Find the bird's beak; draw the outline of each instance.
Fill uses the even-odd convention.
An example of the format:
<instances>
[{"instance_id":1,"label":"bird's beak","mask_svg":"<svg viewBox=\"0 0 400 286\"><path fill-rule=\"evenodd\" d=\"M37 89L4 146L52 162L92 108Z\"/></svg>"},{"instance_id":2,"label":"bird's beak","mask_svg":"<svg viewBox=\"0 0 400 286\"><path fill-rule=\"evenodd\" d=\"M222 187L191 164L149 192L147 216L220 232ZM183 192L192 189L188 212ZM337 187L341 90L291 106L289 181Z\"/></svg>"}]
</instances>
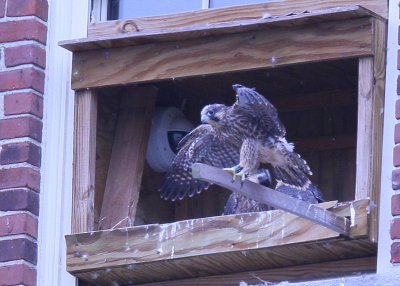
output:
<instances>
[{"instance_id":1,"label":"bird's beak","mask_svg":"<svg viewBox=\"0 0 400 286\"><path fill-rule=\"evenodd\" d=\"M201 116L201 121L202 123L206 123L210 120L209 116L208 116L204 114L202 115Z\"/></svg>"}]
</instances>

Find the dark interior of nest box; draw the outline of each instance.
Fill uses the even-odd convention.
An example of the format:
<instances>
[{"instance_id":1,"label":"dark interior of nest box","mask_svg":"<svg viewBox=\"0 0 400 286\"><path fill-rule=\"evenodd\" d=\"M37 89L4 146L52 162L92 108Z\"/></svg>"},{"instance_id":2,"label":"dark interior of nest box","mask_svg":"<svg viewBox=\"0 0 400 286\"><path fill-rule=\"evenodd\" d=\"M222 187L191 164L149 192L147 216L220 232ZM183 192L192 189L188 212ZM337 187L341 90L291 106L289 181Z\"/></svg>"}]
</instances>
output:
<instances>
[{"instance_id":1,"label":"dark interior of nest box","mask_svg":"<svg viewBox=\"0 0 400 286\"><path fill-rule=\"evenodd\" d=\"M337 200L342 201L353 200L355 195L355 178L357 117L358 58L343 60L294 65L264 69L242 71L184 78L180 78L148 83L158 88L157 106L174 106L182 109L187 118L196 126L200 123L200 111L204 105L214 103L232 104L235 99L231 85L237 83L250 87L254 87L275 105L287 130L287 139L295 144L296 149L309 164L313 173L311 180L320 186L326 200ZM230 192L219 187L215 186L192 198L176 202L165 201L159 198L158 188L164 174L153 171L146 163L141 185L141 189L135 224L163 223L185 219L220 215ZM99 89L96 164L96 184L95 215L97 222L105 185L121 94L128 93L136 85L126 85Z\"/></svg>"}]
</instances>

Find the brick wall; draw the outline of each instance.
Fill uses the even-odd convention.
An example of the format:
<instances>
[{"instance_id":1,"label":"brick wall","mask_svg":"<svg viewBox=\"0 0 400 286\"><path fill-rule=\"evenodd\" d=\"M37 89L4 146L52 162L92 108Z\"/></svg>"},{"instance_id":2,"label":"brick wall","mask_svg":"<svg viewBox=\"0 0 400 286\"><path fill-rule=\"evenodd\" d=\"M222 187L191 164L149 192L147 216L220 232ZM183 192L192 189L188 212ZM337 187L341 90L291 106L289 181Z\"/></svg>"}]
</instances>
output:
<instances>
[{"instance_id":1,"label":"brick wall","mask_svg":"<svg viewBox=\"0 0 400 286\"><path fill-rule=\"evenodd\" d=\"M400 123L396 123L394 131L394 140L395 146L393 150L393 165L395 168L392 173L392 187L394 191L392 195L391 202L391 211L393 218L391 222L390 231L390 236L392 240L391 251L391 262L395 264L400 263L400 241L399 243L400 235L400 169ZM397 120L400 120L400 99L397 99L395 107L395 113L394 115ZM400 95L400 76L397 70L398 77L397 80L397 95ZM397 69L400 70L400 49L397 54ZM400 45L400 28L399 26L398 35L398 42Z\"/></svg>"},{"instance_id":2,"label":"brick wall","mask_svg":"<svg viewBox=\"0 0 400 286\"><path fill-rule=\"evenodd\" d=\"M48 5L46 0L0 0L0 285L4 286L13 285L22 285L31 286L36 285L37 244L40 186L41 149L44 85L45 81L46 53L47 23Z\"/></svg>"}]
</instances>

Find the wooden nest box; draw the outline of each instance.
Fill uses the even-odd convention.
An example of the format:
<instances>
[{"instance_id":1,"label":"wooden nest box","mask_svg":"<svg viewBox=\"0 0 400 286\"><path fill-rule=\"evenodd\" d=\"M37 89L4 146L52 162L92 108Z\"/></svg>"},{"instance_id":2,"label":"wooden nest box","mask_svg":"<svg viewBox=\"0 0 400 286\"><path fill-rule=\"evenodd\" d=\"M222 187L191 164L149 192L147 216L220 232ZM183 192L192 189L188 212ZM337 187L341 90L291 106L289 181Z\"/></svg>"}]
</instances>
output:
<instances>
[{"instance_id":1,"label":"wooden nest box","mask_svg":"<svg viewBox=\"0 0 400 286\"><path fill-rule=\"evenodd\" d=\"M152 17L92 25L92 36L84 39L65 41L60 45L73 52L72 88L76 90L73 197L73 233L67 236L67 270L74 275L93 284L108 285L113 282L123 285L150 283L145 285L215 285L219 283L260 282L254 277L268 277L268 281L299 279L336 274L375 270L377 231L377 206L379 199L384 94L386 30L385 9L368 0L375 12L359 6L333 7L313 0L314 11L294 11L283 3L273 2L269 3L177 14L174 22ZM230 86L235 83L255 87L275 105L287 130L288 138L307 161L314 173L312 181L321 187L328 202L312 208L316 215L282 210L226 216L220 216L230 191L216 185L199 195L175 203L161 200L157 191L164 174L157 173L148 166L145 159L149 130L156 106L174 106L182 109L188 119L195 125L199 124L199 112L204 105L212 103L232 104L235 96ZM123 33L123 27L130 23L139 28L136 32ZM254 185L246 182L245 189L254 190ZM224 175L215 179L223 186ZM268 12L271 17L260 17Z\"/></svg>"}]
</instances>

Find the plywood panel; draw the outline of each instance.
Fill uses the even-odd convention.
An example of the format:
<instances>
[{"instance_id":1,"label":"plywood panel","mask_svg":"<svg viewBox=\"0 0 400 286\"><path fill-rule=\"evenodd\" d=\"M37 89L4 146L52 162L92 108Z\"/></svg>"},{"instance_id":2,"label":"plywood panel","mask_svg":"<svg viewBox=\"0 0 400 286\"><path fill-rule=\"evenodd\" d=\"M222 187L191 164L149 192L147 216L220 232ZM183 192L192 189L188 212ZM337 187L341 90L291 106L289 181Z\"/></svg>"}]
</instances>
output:
<instances>
[{"instance_id":1,"label":"plywood panel","mask_svg":"<svg viewBox=\"0 0 400 286\"><path fill-rule=\"evenodd\" d=\"M309 62L332 59L337 59L371 54L371 42L370 19L362 18L341 22L333 22L323 23L307 26L294 27L290 29L275 29L204 38L203 39L161 43L91 51L75 52L73 59L72 85L73 89L85 87L113 85L190 76L277 66L303 62Z\"/></svg>"},{"instance_id":2,"label":"plywood panel","mask_svg":"<svg viewBox=\"0 0 400 286\"><path fill-rule=\"evenodd\" d=\"M157 92L156 88L149 86L143 86L131 90L122 97L111 158L100 217L99 225L100 229L107 229L120 227L133 226L139 197L142 175L143 171L149 131L154 110Z\"/></svg>"},{"instance_id":3,"label":"plywood panel","mask_svg":"<svg viewBox=\"0 0 400 286\"><path fill-rule=\"evenodd\" d=\"M387 19L387 1L379 0L334 0L304 0L300 1L294 0L273 0L266 3L239 6L217 9L202 10L165 16L165 15L132 19L93 23L89 25L88 30L89 37L126 33L150 31L175 27L179 27L226 22L254 19L260 19L268 17L273 17L291 14L302 13L306 11L312 12L318 10L355 5L361 5Z\"/></svg>"},{"instance_id":4,"label":"plywood panel","mask_svg":"<svg viewBox=\"0 0 400 286\"><path fill-rule=\"evenodd\" d=\"M97 90L98 104L98 109L96 153L96 165L95 188L96 189L95 196L95 206L94 210L95 228L97 231L100 215L101 207L103 200L104 193L113 144L119 104L120 100L121 89L117 88L111 89Z\"/></svg>"}]
</instances>

